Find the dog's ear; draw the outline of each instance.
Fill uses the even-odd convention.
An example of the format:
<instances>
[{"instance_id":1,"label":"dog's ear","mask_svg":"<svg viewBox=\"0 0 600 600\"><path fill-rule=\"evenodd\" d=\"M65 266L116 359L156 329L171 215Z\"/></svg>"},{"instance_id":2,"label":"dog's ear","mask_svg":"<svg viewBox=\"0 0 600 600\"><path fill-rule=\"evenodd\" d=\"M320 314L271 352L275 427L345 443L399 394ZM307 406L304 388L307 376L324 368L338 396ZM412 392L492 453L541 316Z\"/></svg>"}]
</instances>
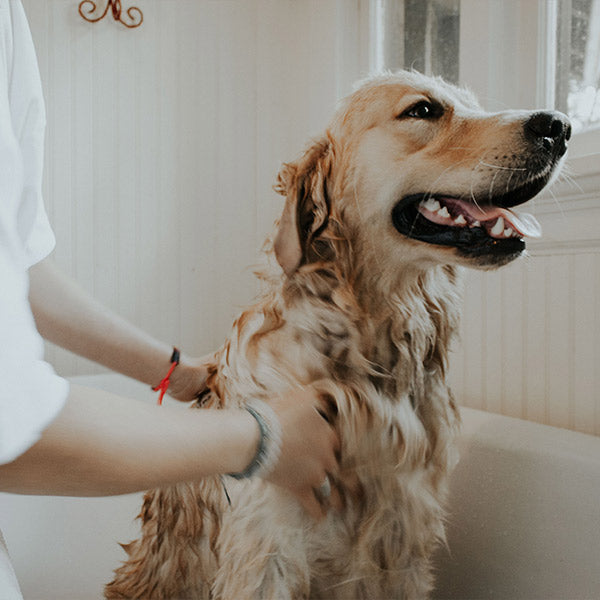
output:
<instances>
[{"instance_id":1,"label":"dog's ear","mask_svg":"<svg viewBox=\"0 0 600 600\"><path fill-rule=\"evenodd\" d=\"M316 237L324 230L327 225L330 208L327 187L332 161L332 153L330 140L325 138L314 143L297 162L285 164L279 172L275 190L286 197L284 209L280 219L274 243L275 254L278 262L289 278L301 265L311 261L311 248Z\"/></svg>"}]
</instances>

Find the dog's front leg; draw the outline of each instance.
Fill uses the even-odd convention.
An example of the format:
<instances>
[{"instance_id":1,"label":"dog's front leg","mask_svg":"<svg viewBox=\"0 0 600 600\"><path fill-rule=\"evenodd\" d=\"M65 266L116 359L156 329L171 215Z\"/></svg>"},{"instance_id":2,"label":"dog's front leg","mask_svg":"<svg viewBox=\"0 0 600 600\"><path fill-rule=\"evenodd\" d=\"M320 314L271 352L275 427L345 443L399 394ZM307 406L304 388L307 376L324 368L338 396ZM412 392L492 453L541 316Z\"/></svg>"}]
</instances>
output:
<instances>
[{"instance_id":1,"label":"dog's front leg","mask_svg":"<svg viewBox=\"0 0 600 600\"><path fill-rule=\"evenodd\" d=\"M298 600L310 597L310 575L307 557L305 529L308 518L296 500L289 495L264 482L258 481L231 485L232 509L224 520L219 541L220 565L213 588L214 600Z\"/></svg>"}]
</instances>

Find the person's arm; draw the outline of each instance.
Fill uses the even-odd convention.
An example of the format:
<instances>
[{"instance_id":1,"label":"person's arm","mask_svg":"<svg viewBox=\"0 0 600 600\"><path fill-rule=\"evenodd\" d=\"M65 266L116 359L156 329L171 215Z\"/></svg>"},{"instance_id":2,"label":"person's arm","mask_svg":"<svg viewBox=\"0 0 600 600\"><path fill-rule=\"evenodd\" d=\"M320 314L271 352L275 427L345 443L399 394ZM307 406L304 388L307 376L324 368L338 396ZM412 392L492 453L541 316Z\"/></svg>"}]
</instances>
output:
<instances>
[{"instance_id":1,"label":"person's arm","mask_svg":"<svg viewBox=\"0 0 600 600\"><path fill-rule=\"evenodd\" d=\"M157 407L88 388L73 386L66 404L55 420L45 429L40 440L11 463L0 465L0 491L26 494L96 496L123 494L184 481L193 481L212 474L242 472L254 458L259 440L259 430L255 419L244 409L220 410L194 410L173 406ZM279 399L273 405L282 427L281 457L268 480L293 492L314 517L322 516L323 510L313 493L322 483L327 472L335 473L338 466L335 458L336 438L334 432L316 410L316 398L309 391L299 390Z\"/></svg>"},{"instance_id":2,"label":"person's arm","mask_svg":"<svg viewBox=\"0 0 600 600\"><path fill-rule=\"evenodd\" d=\"M165 343L159 341L100 304L57 268L49 258L29 268L30 284L29 300L39 333L46 339L66 349L151 386L156 386L167 373L173 348ZM169 395L182 400L193 400L197 394L203 390L207 373L202 359L194 359L182 354L179 364L172 374Z\"/></svg>"}]
</instances>

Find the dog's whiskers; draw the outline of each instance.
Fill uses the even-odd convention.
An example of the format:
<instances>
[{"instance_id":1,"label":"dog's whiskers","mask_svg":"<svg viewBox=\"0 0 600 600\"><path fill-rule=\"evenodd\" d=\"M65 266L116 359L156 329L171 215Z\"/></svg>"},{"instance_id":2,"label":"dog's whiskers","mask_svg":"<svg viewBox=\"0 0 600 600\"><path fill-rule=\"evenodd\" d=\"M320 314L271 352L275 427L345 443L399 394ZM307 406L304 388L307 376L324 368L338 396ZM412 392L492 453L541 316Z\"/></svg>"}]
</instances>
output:
<instances>
[{"instance_id":1,"label":"dog's whiskers","mask_svg":"<svg viewBox=\"0 0 600 600\"><path fill-rule=\"evenodd\" d=\"M563 207L556 195L552 189L553 188L549 188L548 191L554 202L554 203L560 211L562 218L564 219L566 215L565 214Z\"/></svg>"},{"instance_id":2,"label":"dog's whiskers","mask_svg":"<svg viewBox=\"0 0 600 600\"><path fill-rule=\"evenodd\" d=\"M515 167L510 167L488 163L482 160L480 160L478 164L484 166L491 168L500 170L517 171L526 171L529 169L525 168Z\"/></svg>"},{"instance_id":3,"label":"dog's whiskers","mask_svg":"<svg viewBox=\"0 0 600 600\"><path fill-rule=\"evenodd\" d=\"M419 215L419 213L417 213L414 218L409 231L409 236L413 234Z\"/></svg>"},{"instance_id":4,"label":"dog's whiskers","mask_svg":"<svg viewBox=\"0 0 600 600\"><path fill-rule=\"evenodd\" d=\"M495 181L500 172L501 171L497 171L492 178L490 182L490 185L488 193L488 198L490 202L493 197L493 189Z\"/></svg>"},{"instance_id":5,"label":"dog's whiskers","mask_svg":"<svg viewBox=\"0 0 600 600\"><path fill-rule=\"evenodd\" d=\"M577 189L577 192L584 193L584 191L580 184L566 171L564 167L559 176L559 180L564 178L564 181L573 187Z\"/></svg>"},{"instance_id":6,"label":"dog's whiskers","mask_svg":"<svg viewBox=\"0 0 600 600\"><path fill-rule=\"evenodd\" d=\"M474 193L474 189L473 188L475 180L474 174L476 169L477 169L478 165L474 165L471 170L471 179L469 191L470 195L470 197L473 203L480 211L484 212L481 207L478 203Z\"/></svg>"},{"instance_id":7,"label":"dog's whiskers","mask_svg":"<svg viewBox=\"0 0 600 600\"><path fill-rule=\"evenodd\" d=\"M447 172L455 169L459 165L465 162L468 162L468 158L463 160L449 166L443 170L430 186L428 193L427 191L428 196L433 197L436 193L436 188L435 190L437 184Z\"/></svg>"},{"instance_id":8,"label":"dog's whiskers","mask_svg":"<svg viewBox=\"0 0 600 600\"><path fill-rule=\"evenodd\" d=\"M512 172L510 173L505 186L505 193L508 193L510 190L510 183L514 174L514 172Z\"/></svg>"}]
</instances>

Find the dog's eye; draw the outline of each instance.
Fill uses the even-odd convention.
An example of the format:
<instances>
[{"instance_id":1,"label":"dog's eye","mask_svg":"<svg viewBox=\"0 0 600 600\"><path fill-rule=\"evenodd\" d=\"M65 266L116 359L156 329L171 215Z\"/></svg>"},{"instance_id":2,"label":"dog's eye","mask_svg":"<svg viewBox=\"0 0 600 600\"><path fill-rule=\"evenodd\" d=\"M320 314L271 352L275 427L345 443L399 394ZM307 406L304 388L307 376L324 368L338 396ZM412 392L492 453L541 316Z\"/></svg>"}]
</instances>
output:
<instances>
[{"instance_id":1,"label":"dog's eye","mask_svg":"<svg viewBox=\"0 0 600 600\"><path fill-rule=\"evenodd\" d=\"M421 101L412 106L400 115L400 117L407 117L421 119L428 119L440 117L442 111L440 106L427 101Z\"/></svg>"}]
</instances>

